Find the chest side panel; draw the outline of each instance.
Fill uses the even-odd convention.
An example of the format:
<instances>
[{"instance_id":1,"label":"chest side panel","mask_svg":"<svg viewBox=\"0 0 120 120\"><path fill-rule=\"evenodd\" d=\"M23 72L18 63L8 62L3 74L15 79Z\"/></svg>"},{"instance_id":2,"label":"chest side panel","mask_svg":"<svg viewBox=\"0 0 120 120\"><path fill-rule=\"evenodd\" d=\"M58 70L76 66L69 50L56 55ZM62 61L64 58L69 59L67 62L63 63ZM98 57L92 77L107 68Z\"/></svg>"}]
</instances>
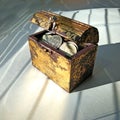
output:
<instances>
[{"instance_id":1,"label":"chest side panel","mask_svg":"<svg viewBox=\"0 0 120 120\"><path fill-rule=\"evenodd\" d=\"M88 49L83 50L81 54L75 57L72 62L71 71L71 79L70 90L74 89L76 86L77 86L84 80L89 76L92 74L94 65L95 59L96 54L97 46L93 45L93 46L86 48Z\"/></svg>"}]
</instances>

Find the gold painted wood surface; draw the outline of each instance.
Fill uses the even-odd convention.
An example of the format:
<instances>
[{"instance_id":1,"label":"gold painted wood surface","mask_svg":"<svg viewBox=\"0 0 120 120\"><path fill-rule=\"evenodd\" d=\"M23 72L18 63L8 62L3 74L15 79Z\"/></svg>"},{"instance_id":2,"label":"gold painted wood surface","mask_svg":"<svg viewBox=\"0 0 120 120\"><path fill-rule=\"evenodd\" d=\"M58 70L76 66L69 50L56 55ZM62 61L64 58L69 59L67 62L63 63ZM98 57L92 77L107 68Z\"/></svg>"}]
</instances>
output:
<instances>
[{"instance_id":1,"label":"gold painted wood surface","mask_svg":"<svg viewBox=\"0 0 120 120\"><path fill-rule=\"evenodd\" d=\"M70 77L71 75L70 80L71 78L70 83L70 91L71 91L75 88L84 80L92 74L94 66L96 55L97 47L96 45L92 45L90 46L82 51L81 50L81 54L76 57L73 58L71 64L71 73Z\"/></svg>"},{"instance_id":2,"label":"gold painted wood surface","mask_svg":"<svg viewBox=\"0 0 120 120\"><path fill-rule=\"evenodd\" d=\"M55 29L56 33L61 34L59 35L63 36L69 40L73 40L74 41L78 44L81 42L96 43L98 43L99 39L98 31L97 28L94 27L84 23L68 18L54 13L44 11L40 11L40 12L35 13L32 18L31 21L31 22L40 26L45 29L49 30L50 26L51 26L51 22L54 22L49 19L53 17L57 18L55 20L56 25Z\"/></svg>"},{"instance_id":3,"label":"gold painted wood surface","mask_svg":"<svg viewBox=\"0 0 120 120\"><path fill-rule=\"evenodd\" d=\"M33 23L37 24L45 29L47 29L47 31L45 30L35 34L29 36L29 43L32 61L32 64L42 72L45 74L52 80L68 92L70 92L84 80L92 74L94 66L95 59L97 48L97 43L99 39L98 30L95 28L89 25L70 19L50 12L42 11L34 14L32 19L31 20ZM44 45L41 40L40 40L44 34L50 30L55 30L55 33L61 36L66 40L69 40L73 41L79 46L83 47L81 51L80 49L76 54L71 57L66 57L65 52L64 54L44 43ZM54 29L50 26L54 23L55 22L55 23ZM55 21L54 20L52 21L51 17L55 17ZM39 36L38 38L36 37Z\"/></svg>"},{"instance_id":4,"label":"gold painted wood surface","mask_svg":"<svg viewBox=\"0 0 120 120\"><path fill-rule=\"evenodd\" d=\"M31 55L32 60L32 64L42 72L45 74L52 80L68 92L70 92L84 80L92 74L94 65L96 52L97 48L97 46L92 44L90 46L86 47L77 54L70 59L67 58L55 51L49 51L49 47L47 50L47 47L41 44L40 46L39 42L35 39L32 39L35 37L29 37L29 43Z\"/></svg>"},{"instance_id":5,"label":"gold painted wood surface","mask_svg":"<svg viewBox=\"0 0 120 120\"><path fill-rule=\"evenodd\" d=\"M29 42L30 50L32 58L32 62L34 66L38 68L38 69L44 73L51 79L67 91L69 91L70 83L70 76L71 64L70 60L69 60L64 57L60 55L54 51L54 53L46 52L47 51L46 49L39 46L36 41L30 39Z\"/></svg>"}]
</instances>

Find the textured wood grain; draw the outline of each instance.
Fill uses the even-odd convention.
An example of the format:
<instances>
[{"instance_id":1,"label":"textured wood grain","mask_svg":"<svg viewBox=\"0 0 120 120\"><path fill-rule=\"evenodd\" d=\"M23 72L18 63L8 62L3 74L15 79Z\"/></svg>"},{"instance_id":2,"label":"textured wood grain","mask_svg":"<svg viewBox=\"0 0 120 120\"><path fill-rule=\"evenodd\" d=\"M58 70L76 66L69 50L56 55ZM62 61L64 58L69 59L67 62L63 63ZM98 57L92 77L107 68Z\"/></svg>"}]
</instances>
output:
<instances>
[{"instance_id":1,"label":"textured wood grain","mask_svg":"<svg viewBox=\"0 0 120 120\"><path fill-rule=\"evenodd\" d=\"M96 55L97 47L96 45L92 45L91 43L91 45L87 47L80 51L79 55L73 58L71 64L71 75L70 80L71 78L70 83L71 81L70 86L70 91L72 90L77 86L84 80L92 74L95 60L96 56L95 58Z\"/></svg>"},{"instance_id":2,"label":"textured wood grain","mask_svg":"<svg viewBox=\"0 0 120 120\"><path fill-rule=\"evenodd\" d=\"M46 30L30 36L29 38L29 42L33 65L48 76L51 79L67 91L70 92L78 85L89 76L91 75L93 70L95 57L97 45L96 45L99 39L98 33L97 29L89 25L70 19L50 12L42 11L34 14L32 19L31 20L33 23L37 24L45 29L54 31L51 28L52 23L55 22L56 26L55 27L55 33L60 35L64 37L64 39L74 41L78 46L79 48L82 44L82 50L78 50L77 54L69 58L64 54L66 53L62 54L58 50L53 48L47 44L44 43L41 39ZM84 42L87 45L83 45Z\"/></svg>"},{"instance_id":3,"label":"textured wood grain","mask_svg":"<svg viewBox=\"0 0 120 120\"><path fill-rule=\"evenodd\" d=\"M58 15L54 13L43 11L39 11L41 12L38 12L34 14L32 20L31 18L31 22L36 24L40 26L45 29L50 30L53 21L52 22L50 18L54 17L56 18L55 22L56 24L55 29L56 33L61 34L59 35L63 36L69 40L73 40L74 41L78 44L81 42L98 43L99 39L98 31L97 28L94 27L84 23L76 21L72 19L59 15Z\"/></svg>"},{"instance_id":4,"label":"textured wood grain","mask_svg":"<svg viewBox=\"0 0 120 120\"><path fill-rule=\"evenodd\" d=\"M32 64L42 72L45 74L52 80L68 92L70 92L84 80L92 74L94 65L97 46L93 44L88 44L81 50L71 58L66 57L59 53L56 49L52 49L45 44L42 44L44 43L38 41L36 37L35 39L36 34L35 34L29 37L29 39L30 53L31 51ZM41 34L42 32L38 33Z\"/></svg>"},{"instance_id":5,"label":"textured wood grain","mask_svg":"<svg viewBox=\"0 0 120 120\"><path fill-rule=\"evenodd\" d=\"M31 40L31 38L29 41L31 54L32 58L32 62L34 66L44 73L51 79L56 83L66 90L67 91L69 91L70 83L70 76L71 64L70 60L69 60L62 56L58 53L54 51L50 52L43 46L38 45L38 44L35 40Z\"/></svg>"}]
</instances>

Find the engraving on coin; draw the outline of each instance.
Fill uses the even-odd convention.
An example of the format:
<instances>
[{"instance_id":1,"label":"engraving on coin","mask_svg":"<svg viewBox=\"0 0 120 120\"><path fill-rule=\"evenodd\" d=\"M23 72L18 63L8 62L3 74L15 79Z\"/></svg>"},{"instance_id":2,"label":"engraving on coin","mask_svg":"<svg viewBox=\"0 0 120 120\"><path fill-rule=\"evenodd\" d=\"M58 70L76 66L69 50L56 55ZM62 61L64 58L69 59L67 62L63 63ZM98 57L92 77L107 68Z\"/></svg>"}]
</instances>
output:
<instances>
[{"instance_id":1,"label":"engraving on coin","mask_svg":"<svg viewBox=\"0 0 120 120\"><path fill-rule=\"evenodd\" d=\"M58 35L52 35L54 36L50 37L49 42L50 44L57 48L59 48L61 46L62 42L62 37Z\"/></svg>"},{"instance_id":2,"label":"engraving on coin","mask_svg":"<svg viewBox=\"0 0 120 120\"><path fill-rule=\"evenodd\" d=\"M62 42L62 37L58 35L44 34L46 35L43 35L42 39L46 42L53 46L53 47L58 48L61 46Z\"/></svg>"}]
</instances>

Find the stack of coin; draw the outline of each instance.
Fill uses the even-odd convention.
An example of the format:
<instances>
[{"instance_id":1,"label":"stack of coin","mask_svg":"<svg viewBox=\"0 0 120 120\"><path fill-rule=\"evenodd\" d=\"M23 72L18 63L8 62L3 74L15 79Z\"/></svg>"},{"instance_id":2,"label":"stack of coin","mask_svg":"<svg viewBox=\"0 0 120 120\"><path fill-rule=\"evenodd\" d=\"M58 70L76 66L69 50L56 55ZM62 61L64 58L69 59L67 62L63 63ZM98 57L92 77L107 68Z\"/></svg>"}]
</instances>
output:
<instances>
[{"instance_id":1,"label":"stack of coin","mask_svg":"<svg viewBox=\"0 0 120 120\"><path fill-rule=\"evenodd\" d=\"M71 56L77 53L78 47L76 43L71 41L64 42L62 39L62 37L58 35L46 33L46 34L42 36L42 39L47 43L51 45L56 48L58 48L63 51L67 54Z\"/></svg>"}]
</instances>

